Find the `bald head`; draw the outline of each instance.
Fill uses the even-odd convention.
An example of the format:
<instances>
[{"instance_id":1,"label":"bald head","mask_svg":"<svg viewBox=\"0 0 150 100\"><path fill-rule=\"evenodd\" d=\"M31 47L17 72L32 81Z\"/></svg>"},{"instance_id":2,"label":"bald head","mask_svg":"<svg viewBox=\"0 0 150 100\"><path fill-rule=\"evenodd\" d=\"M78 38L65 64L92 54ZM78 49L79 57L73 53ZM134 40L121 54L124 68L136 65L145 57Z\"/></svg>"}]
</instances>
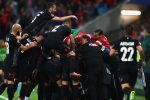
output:
<instances>
[{"instance_id":1,"label":"bald head","mask_svg":"<svg viewBox=\"0 0 150 100\"><path fill-rule=\"evenodd\" d=\"M12 27L12 33L16 35L19 31L20 33L22 29L20 24L14 24Z\"/></svg>"}]
</instances>

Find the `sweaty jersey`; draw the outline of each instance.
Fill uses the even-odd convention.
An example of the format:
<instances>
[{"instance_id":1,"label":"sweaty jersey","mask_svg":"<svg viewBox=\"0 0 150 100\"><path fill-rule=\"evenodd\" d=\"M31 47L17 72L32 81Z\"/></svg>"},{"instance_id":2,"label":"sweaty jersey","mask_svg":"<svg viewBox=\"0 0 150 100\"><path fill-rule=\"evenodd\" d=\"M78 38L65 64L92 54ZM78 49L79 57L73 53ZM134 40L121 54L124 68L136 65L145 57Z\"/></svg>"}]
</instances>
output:
<instances>
[{"instance_id":1,"label":"sweaty jersey","mask_svg":"<svg viewBox=\"0 0 150 100\"><path fill-rule=\"evenodd\" d=\"M49 21L55 16L47 11L49 10L43 10L45 11L40 11L34 18L31 22L27 27L26 26L24 31L23 29L23 34L26 33L31 33L29 32L33 31L34 28L42 24L44 27L44 23L45 24Z\"/></svg>"},{"instance_id":2,"label":"sweaty jersey","mask_svg":"<svg viewBox=\"0 0 150 100\"><path fill-rule=\"evenodd\" d=\"M117 50L119 54L119 58L122 63L136 63L137 61L136 62L137 51L136 47L140 45L140 42L138 40L130 38L131 37L124 37L122 38L118 41L117 42L114 46L113 49Z\"/></svg>"},{"instance_id":3,"label":"sweaty jersey","mask_svg":"<svg viewBox=\"0 0 150 100\"><path fill-rule=\"evenodd\" d=\"M4 61L4 66L9 66L7 67L12 66L17 64L17 56L18 48L19 48L21 44L17 42L17 41L16 37L12 34L9 34L6 38L6 43L5 41L6 47L6 57Z\"/></svg>"}]
</instances>

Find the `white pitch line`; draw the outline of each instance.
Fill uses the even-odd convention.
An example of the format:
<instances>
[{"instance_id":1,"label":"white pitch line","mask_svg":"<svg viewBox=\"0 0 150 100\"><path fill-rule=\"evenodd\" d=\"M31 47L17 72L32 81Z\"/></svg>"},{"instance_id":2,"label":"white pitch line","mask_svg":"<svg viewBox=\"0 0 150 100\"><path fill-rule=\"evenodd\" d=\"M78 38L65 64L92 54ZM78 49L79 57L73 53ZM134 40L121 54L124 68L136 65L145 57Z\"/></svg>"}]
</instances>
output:
<instances>
[{"instance_id":1,"label":"white pitch line","mask_svg":"<svg viewBox=\"0 0 150 100\"><path fill-rule=\"evenodd\" d=\"M9 99L5 97L0 95L0 98L4 100L8 100Z\"/></svg>"}]
</instances>

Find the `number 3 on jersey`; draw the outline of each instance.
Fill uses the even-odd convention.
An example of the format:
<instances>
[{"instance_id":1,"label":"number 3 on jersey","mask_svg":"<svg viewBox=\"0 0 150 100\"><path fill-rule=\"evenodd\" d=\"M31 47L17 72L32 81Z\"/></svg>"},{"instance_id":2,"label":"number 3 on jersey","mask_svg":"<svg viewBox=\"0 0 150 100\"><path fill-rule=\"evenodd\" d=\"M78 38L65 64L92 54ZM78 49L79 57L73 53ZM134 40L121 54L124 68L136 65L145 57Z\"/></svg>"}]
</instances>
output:
<instances>
[{"instance_id":1,"label":"number 3 on jersey","mask_svg":"<svg viewBox=\"0 0 150 100\"><path fill-rule=\"evenodd\" d=\"M7 42L5 42L6 48L6 54L9 54L9 43Z\"/></svg>"},{"instance_id":2,"label":"number 3 on jersey","mask_svg":"<svg viewBox=\"0 0 150 100\"><path fill-rule=\"evenodd\" d=\"M134 48L132 47L122 47L120 50L120 52L124 53L123 54L121 58L121 61L125 62L128 61L133 61ZM127 56L128 56L128 57L127 58Z\"/></svg>"}]
</instances>

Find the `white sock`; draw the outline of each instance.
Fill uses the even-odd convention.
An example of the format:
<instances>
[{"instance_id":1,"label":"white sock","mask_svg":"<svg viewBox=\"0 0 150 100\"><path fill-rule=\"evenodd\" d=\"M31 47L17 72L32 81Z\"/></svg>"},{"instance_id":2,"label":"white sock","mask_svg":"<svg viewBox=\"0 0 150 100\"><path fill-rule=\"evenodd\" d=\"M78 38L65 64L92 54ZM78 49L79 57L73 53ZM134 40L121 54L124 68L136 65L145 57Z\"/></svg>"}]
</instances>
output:
<instances>
[{"instance_id":1,"label":"white sock","mask_svg":"<svg viewBox=\"0 0 150 100\"><path fill-rule=\"evenodd\" d=\"M26 95L24 100L30 100L30 97L26 97Z\"/></svg>"}]
</instances>

